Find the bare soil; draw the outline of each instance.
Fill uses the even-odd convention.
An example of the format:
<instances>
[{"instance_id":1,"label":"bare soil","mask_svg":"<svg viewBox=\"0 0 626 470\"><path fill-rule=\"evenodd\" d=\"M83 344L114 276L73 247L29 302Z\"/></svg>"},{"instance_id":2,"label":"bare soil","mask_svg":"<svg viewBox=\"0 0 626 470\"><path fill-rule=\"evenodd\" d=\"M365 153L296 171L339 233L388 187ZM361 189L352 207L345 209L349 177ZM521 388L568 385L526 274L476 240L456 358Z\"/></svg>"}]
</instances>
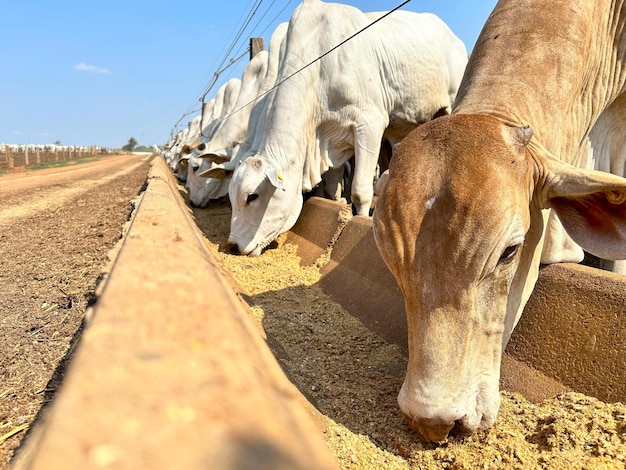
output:
<instances>
[{"instance_id":1,"label":"bare soil","mask_svg":"<svg viewBox=\"0 0 626 470\"><path fill-rule=\"evenodd\" d=\"M80 334L86 308L95 298L95 289L109 252L122 236L122 228L133 208L131 203L145 183L149 168L149 157L142 155L104 156L91 162L33 171L24 170L3 175L0 181L0 338L0 469L8 468L9 460L44 405L51 400L62 379L65 365Z\"/></svg>"}]
</instances>

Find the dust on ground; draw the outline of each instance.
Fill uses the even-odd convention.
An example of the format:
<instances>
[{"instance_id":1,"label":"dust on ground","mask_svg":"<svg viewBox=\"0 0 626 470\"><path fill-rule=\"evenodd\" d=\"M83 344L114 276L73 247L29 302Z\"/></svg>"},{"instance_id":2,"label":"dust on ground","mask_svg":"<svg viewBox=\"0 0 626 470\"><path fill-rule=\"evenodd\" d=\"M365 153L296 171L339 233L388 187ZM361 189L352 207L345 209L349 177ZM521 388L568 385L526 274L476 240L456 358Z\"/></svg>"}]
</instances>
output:
<instances>
[{"instance_id":1,"label":"dust on ground","mask_svg":"<svg viewBox=\"0 0 626 470\"><path fill-rule=\"evenodd\" d=\"M318 286L320 275L317 266L302 267L294 247L279 240L278 247L266 251L258 258L235 256L228 253L227 242L230 219L230 208L227 202L192 211L197 223L208 239L208 245L225 269L241 286L251 299L253 317L262 324L269 345L289 378L326 418L324 438L343 469L473 469L477 468L498 469L622 469L626 467L626 406L620 403L608 404L578 393L567 393L535 405L517 393L501 392L502 404L497 421L491 429L468 437L451 437L443 444L424 443L405 423L395 401L404 377L406 359L399 348L382 340L324 294Z\"/></svg>"},{"instance_id":2,"label":"dust on ground","mask_svg":"<svg viewBox=\"0 0 626 470\"><path fill-rule=\"evenodd\" d=\"M43 406L51 400L63 377L64 366L81 331L86 307L94 301L96 284L107 259L107 254L120 239L123 226L132 210L131 202L145 183L149 168L148 158L144 156L110 156L93 162L61 168L32 171L5 175L0 178L0 261L0 379L0 469L8 468L8 462Z\"/></svg>"}]
</instances>

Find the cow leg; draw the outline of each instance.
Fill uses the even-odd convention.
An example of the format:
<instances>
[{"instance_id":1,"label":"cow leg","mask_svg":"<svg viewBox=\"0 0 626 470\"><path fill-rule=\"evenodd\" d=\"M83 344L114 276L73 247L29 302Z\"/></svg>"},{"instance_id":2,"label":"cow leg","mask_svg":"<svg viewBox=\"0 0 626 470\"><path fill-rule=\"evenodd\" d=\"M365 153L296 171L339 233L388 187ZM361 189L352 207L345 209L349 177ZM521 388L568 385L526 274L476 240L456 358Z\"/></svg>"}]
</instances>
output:
<instances>
[{"instance_id":1,"label":"cow leg","mask_svg":"<svg viewBox=\"0 0 626 470\"><path fill-rule=\"evenodd\" d=\"M329 169L323 176L323 187L324 197L336 201L341 201L342 197L344 169L343 163L340 167Z\"/></svg>"},{"instance_id":2,"label":"cow leg","mask_svg":"<svg viewBox=\"0 0 626 470\"><path fill-rule=\"evenodd\" d=\"M373 186L375 177L383 131L385 126L381 124L379 133L366 130L367 125L356 129L355 144L355 165L353 171L353 179L351 191L351 197L353 209L353 213L360 215L370 215L374 192ZM370 128L377 128L369 123Z\"/></svg>"}]
</instances>

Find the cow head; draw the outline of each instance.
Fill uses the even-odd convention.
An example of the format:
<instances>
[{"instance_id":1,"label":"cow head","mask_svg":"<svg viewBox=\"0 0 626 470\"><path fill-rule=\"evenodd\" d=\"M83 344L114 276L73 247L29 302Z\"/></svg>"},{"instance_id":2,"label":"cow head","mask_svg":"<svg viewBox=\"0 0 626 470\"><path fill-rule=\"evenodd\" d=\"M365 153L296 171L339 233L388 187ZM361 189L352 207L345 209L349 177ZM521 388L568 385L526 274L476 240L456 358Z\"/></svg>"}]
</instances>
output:
<instances>
[{"instance_id":1,"label":"cow head","mask_svg":"<svg viewBox=\"0 0 626 470\"><path fill-rule=\"evenodd\" d=\"M576 169L547 155L531 140L532 130L528 127L510 127L491 117L475 115L452 115L423 124L405 138L391 162L388 183L377 203L374 214L374 232L378 248L403 293L408 325L409 362L398 402L410 425L429 441L442 441L453 428L465 433L492 426L499 408L499 378L501 353L536 280L543 233L543 208L554 208L572 237L586 249L602 256L626 256L626 180L604 173Z\"/></svg>"},{"instance_id":2,"label":"cow head","mask_svg":"<svg viewBox=\"0 0 626 470\"><path fill-rule=\"evenodd\" d=\"M295 223L302 209L303 199L299 185L300 181L292 176L287 177L266 159L259 156L248 156L234 171L229 187L229 195L232 207L231 227L229 238L229 242L240 254L258 256L267 245L273 241L282 233L290 229Z\"/></svg>"},{"instance_id":3,"label":"cow head","mask_svg":"<svg viewBox=\"0 0 626 470\"><path fill-rule=\"evenodd\" d=\"M189 199L191 207L198 207L203 208L207 206L211 200L217 200L225 196L228 191L228 181L222 179L210 178L205 175L212 170L212 167L217 166L209 160L202 158L192 152L188 164L187 184L189 192Z\"/></svg>"},{"instance_id":4,"label":"cow head","mask_svg":"<svg viewBox=\"0 0 626 470\"><path fill-rule=\"evenodd\" d=\"M178 180L185 183L187 179L188 169L189 154L188 154L176 159L176 163L175 172Z\"/></svg>"}]
</instances>

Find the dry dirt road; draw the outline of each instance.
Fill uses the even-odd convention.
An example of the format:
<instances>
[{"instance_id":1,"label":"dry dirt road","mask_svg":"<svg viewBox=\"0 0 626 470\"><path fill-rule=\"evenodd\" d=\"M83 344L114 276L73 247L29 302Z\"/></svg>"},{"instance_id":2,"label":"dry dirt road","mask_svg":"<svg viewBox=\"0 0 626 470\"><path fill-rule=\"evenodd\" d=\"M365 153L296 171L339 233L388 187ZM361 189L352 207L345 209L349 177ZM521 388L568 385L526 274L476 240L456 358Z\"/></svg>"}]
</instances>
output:
<instances>
[{"instance_id":1,"label":"dry dirt road","mask_svg":"<svg viewBox=\"0 0 626 470\"><path fill-rule=\"evenodd\" d=\"M133 209L132 202L145 183L151 157L147 155L119 155L102 157L88 163L72 164L64 167L5 174L0 179L0 339L0 470L9 468L9 461L43 406L51 400L62 378L65 364L80 333L86 307L94 300L98 278L107 261L107 254L121 237L123 225Z\"/></svg>"}]
</instances>

